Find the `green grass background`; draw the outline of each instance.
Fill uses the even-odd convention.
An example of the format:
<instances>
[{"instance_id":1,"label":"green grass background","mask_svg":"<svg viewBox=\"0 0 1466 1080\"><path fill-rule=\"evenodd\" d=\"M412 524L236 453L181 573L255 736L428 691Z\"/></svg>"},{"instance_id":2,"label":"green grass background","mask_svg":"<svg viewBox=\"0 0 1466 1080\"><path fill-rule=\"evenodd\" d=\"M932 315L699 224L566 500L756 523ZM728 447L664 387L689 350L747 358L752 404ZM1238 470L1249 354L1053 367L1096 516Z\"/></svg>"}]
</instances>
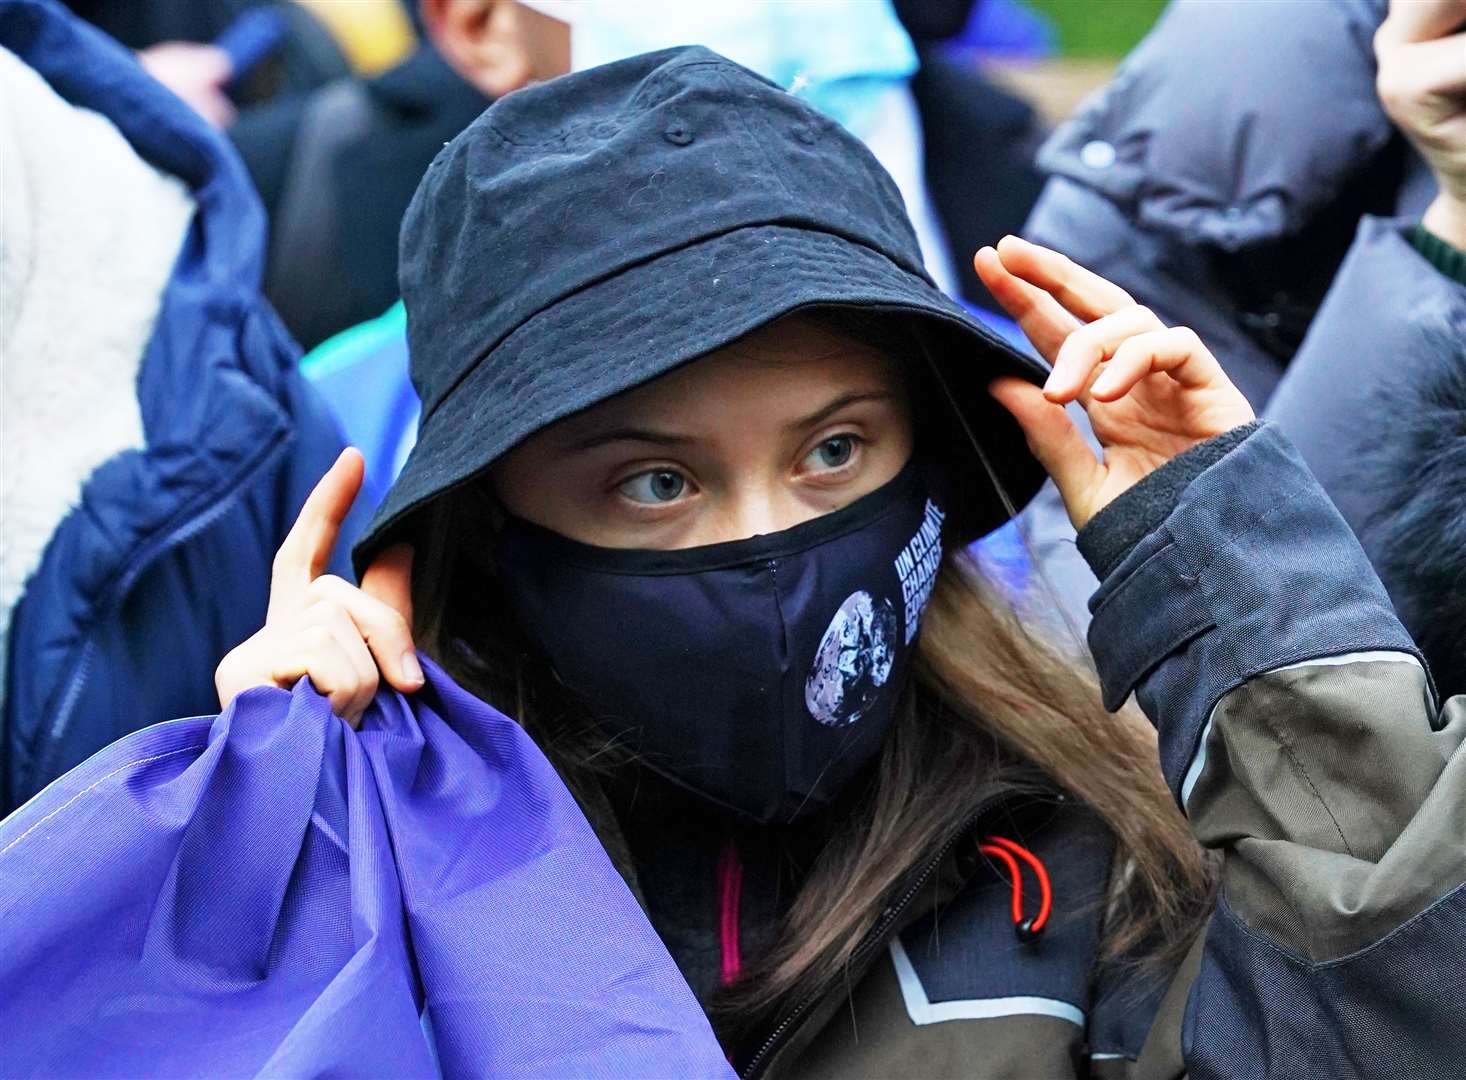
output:
<instances>
[{"instance_id":1,"label":"green grass background","mask_svg":"<svg viewBox=\"0 0 1466 1080\"><path fill-rule=\"evenodd\" d=\"M1078 57L1108 57L1117 59L1129 51L1147 31L1165 6L1166 0L1028 0L1029 5L1052 19L1058 30L1060 55Z\"/></svg>"}]
</instances>

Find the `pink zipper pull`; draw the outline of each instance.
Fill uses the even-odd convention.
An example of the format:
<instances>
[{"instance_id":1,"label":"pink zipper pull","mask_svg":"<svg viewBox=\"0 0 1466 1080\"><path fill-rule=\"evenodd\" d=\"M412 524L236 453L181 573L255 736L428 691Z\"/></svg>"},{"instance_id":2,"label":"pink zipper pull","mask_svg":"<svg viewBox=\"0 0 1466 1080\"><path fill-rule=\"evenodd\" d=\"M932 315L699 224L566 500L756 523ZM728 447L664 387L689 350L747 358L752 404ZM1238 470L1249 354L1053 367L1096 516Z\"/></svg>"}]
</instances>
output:
<instances>
[{"instance_id":1,"label":"pink zipper pull","mask_svg":"<svg viewBox=\"0 0 1466 1080\"><path fill-rule=\"evenodd\" d=\"M741 973L741 955L739 939L739 929L743 868L736 841L730 836L725 843L720 854L717 869L719 902L721 963L721 983L725 988L735 982Z\"/></svg>"}]
</instances>

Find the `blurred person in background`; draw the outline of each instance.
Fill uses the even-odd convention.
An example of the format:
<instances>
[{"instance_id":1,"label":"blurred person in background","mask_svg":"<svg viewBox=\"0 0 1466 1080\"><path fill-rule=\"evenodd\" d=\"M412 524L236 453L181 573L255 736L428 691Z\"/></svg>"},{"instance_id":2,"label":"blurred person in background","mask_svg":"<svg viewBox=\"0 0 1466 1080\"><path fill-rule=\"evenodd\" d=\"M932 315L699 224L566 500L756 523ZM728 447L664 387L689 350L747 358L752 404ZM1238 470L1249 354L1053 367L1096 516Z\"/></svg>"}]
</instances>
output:
<instances>
[{"instance_id":1,"label":"blurred person in background","mask_svg":"<svg viewBox=\"0 0 1466 1080\"><path fill-rule=\"evenodd\" d=\"M137 53L145 68L216 127L226 127L239 111L279 96L304 94L331 80L349 74L352 67L337 38L305 6L292 0L65 0L71 10ZM279 18L284 30L277 45L249 72L234 71L229 54L214 43L243 15L264 10Z\"/></svg>"},{"instance_id":2,"label":"blurred person in background","mask_svg":"<svg viewBox=\"0 0 1466 1080\"><path fill-rule=\"evenodd\" d=\"M1107 86L1051 138L1038 159L1051 178L1024 234L1064 252L1142 297L1162 319L1185 322L1211 342L1244 395L1286 430L1369 551L1407 625L1421 641L1444 690L1466 690L1466 361L1466 4L1463 0L1348 0L1314 5L1176 0ZM1027 532L1075 625L1088 622L1084 602L1096 583L1078 557L1057 493L1049 490L1026 514Z\"/></svg>"},{"instance_id":3,"label":"blurred person in background","mask_svg":"<svg viewBox=\"0 0 1466 1080\"><path fill-rule=\"evenodd\" d=\"M317 475L343 445L328 412L296 370L298 351L260 295L265 223L247 177L222 137L142 71L127 51L48 0L0 1L0 202L5 210L0 251L0 405L4 418L0 466L0 644L3 648L0 810L9 810L78 762L128 732L171 717L210 712L216 654L249 634L265 611L271 556Z\"/></svg>"},{"instance_id":4,"label":"blurred person in background","mask_svg":"<svg viewBox=\"0 0 1466 1080\"><path fill-rule=\"evenodd\" d=\"M397 226L420 177L437 151L497 97L533 79L551 77L569 67L565 26L505 0L207 0L197 3L168 0L70 0L74 10L137 51L143 66L210 123L227 131L261 196L270 226L264 291L289 330L306 348L380 313L395 300ZM246 16L262 12L278 16L280 24L246 73L222 44Z\"/></svg>"},{"instance_id":5,"label":"blurred person in background","mask_svg":"<svg viewBox=\"0 0 1466 1080\"><path fill-rule=\"evenodd\" d=\"M568 42L564 25L508 0L423 0L414 7L423 36L404 60L377 75L342 77L306 95L289 96L239 114L228 130L261 194L270 220L271 239L267 262L266 293L289 328L307 350L338 332L381 314L397 298L397 239L401 217L432 157L495 99L533 80L551 77L568 68Z\"/></svg>"}]
</instances>

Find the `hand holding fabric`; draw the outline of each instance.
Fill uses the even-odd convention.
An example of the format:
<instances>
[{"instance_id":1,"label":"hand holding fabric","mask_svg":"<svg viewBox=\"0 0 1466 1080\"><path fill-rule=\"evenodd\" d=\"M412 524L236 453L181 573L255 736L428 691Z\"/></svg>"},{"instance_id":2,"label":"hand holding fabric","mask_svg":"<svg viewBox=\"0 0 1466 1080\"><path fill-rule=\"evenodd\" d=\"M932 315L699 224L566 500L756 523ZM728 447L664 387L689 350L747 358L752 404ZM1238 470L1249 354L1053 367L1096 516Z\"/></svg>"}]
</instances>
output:
<instances>
[{"instance_id":1,"label":"hand holding fabric","mask_svg":"<svg viewBox=\"0 0 1466 1080\"><path fill-rule=\"evenodd\" d=\"M465 692L424 657L425 682L411 698L382 689L356 732L341 724L307 679L288 692L265 686L239 695L221 715L161 723L126 736L56 781L0 824L0 1003L0 1073L20 1077L397 1077L401 1078L731 1076L724 1055L691 991L556 771L517 723Z\"/></svg>"},{"instance_id":2,"label":"hand holding fabric","mask_svg":"<svg viewBox=\"0 0 1466 1080\"><path fill-rule=\"evenodd\" d=\"M1253 410L1194 332L1186 327L1168 327L1122 289L1051 250L1011 236L994 248L981 248L973 260L979 276L1054 369L1042 389L1010 376L993 381L989 391L1019 421L1031 450L1053 477L1075 528L1082 528L1097 512L1138 481L1192 446L1254 420ZM1098 460L1062 407L1070 401L1080 401L1105 452Z\"/></svg>"},{"instance_id":3,"label":"hand holding fabric","mask_svg":"<svg viewBox=\"0 0 1466 1080\"><path fill-rule=\"evenodd\" d=\"M226 655L214 675L222 708L243 690L257 686L291 687L308 674L317 690L330 698L333 711L355 727L379 687L379 671L393 688L408 694L424 685L410 632L412 547L401 543L385 550L368 571L360 588L336 576L324 573L344 521L360 489L365 465L360 452L348 447L315 487L275 557L265 626Z\"/></svg>"}]
</instances>

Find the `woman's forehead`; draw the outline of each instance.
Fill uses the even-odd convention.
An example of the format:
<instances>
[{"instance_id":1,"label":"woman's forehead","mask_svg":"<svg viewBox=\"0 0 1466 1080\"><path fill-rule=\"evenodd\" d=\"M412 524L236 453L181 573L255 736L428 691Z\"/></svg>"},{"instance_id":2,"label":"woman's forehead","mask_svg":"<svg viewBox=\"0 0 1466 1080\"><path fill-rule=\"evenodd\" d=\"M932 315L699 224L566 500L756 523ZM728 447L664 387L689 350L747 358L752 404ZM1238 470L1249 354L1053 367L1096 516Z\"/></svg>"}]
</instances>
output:
<instances>
[{"instance_id":1,"label":"woman's forehead","mask_svg":"<svg viewBox=\"0 0 1466 1080\"><path fill-rule=\"evenodd\" d=\"M869 345L809 318L787 318L633 389L599 403L555 425L559 437L573 442L604 428L659 420L683 427L738 418L758 422L805 414L839 397L852 395L901 397L903 387L900 363Z\"/></svg>"}]
</instances>

